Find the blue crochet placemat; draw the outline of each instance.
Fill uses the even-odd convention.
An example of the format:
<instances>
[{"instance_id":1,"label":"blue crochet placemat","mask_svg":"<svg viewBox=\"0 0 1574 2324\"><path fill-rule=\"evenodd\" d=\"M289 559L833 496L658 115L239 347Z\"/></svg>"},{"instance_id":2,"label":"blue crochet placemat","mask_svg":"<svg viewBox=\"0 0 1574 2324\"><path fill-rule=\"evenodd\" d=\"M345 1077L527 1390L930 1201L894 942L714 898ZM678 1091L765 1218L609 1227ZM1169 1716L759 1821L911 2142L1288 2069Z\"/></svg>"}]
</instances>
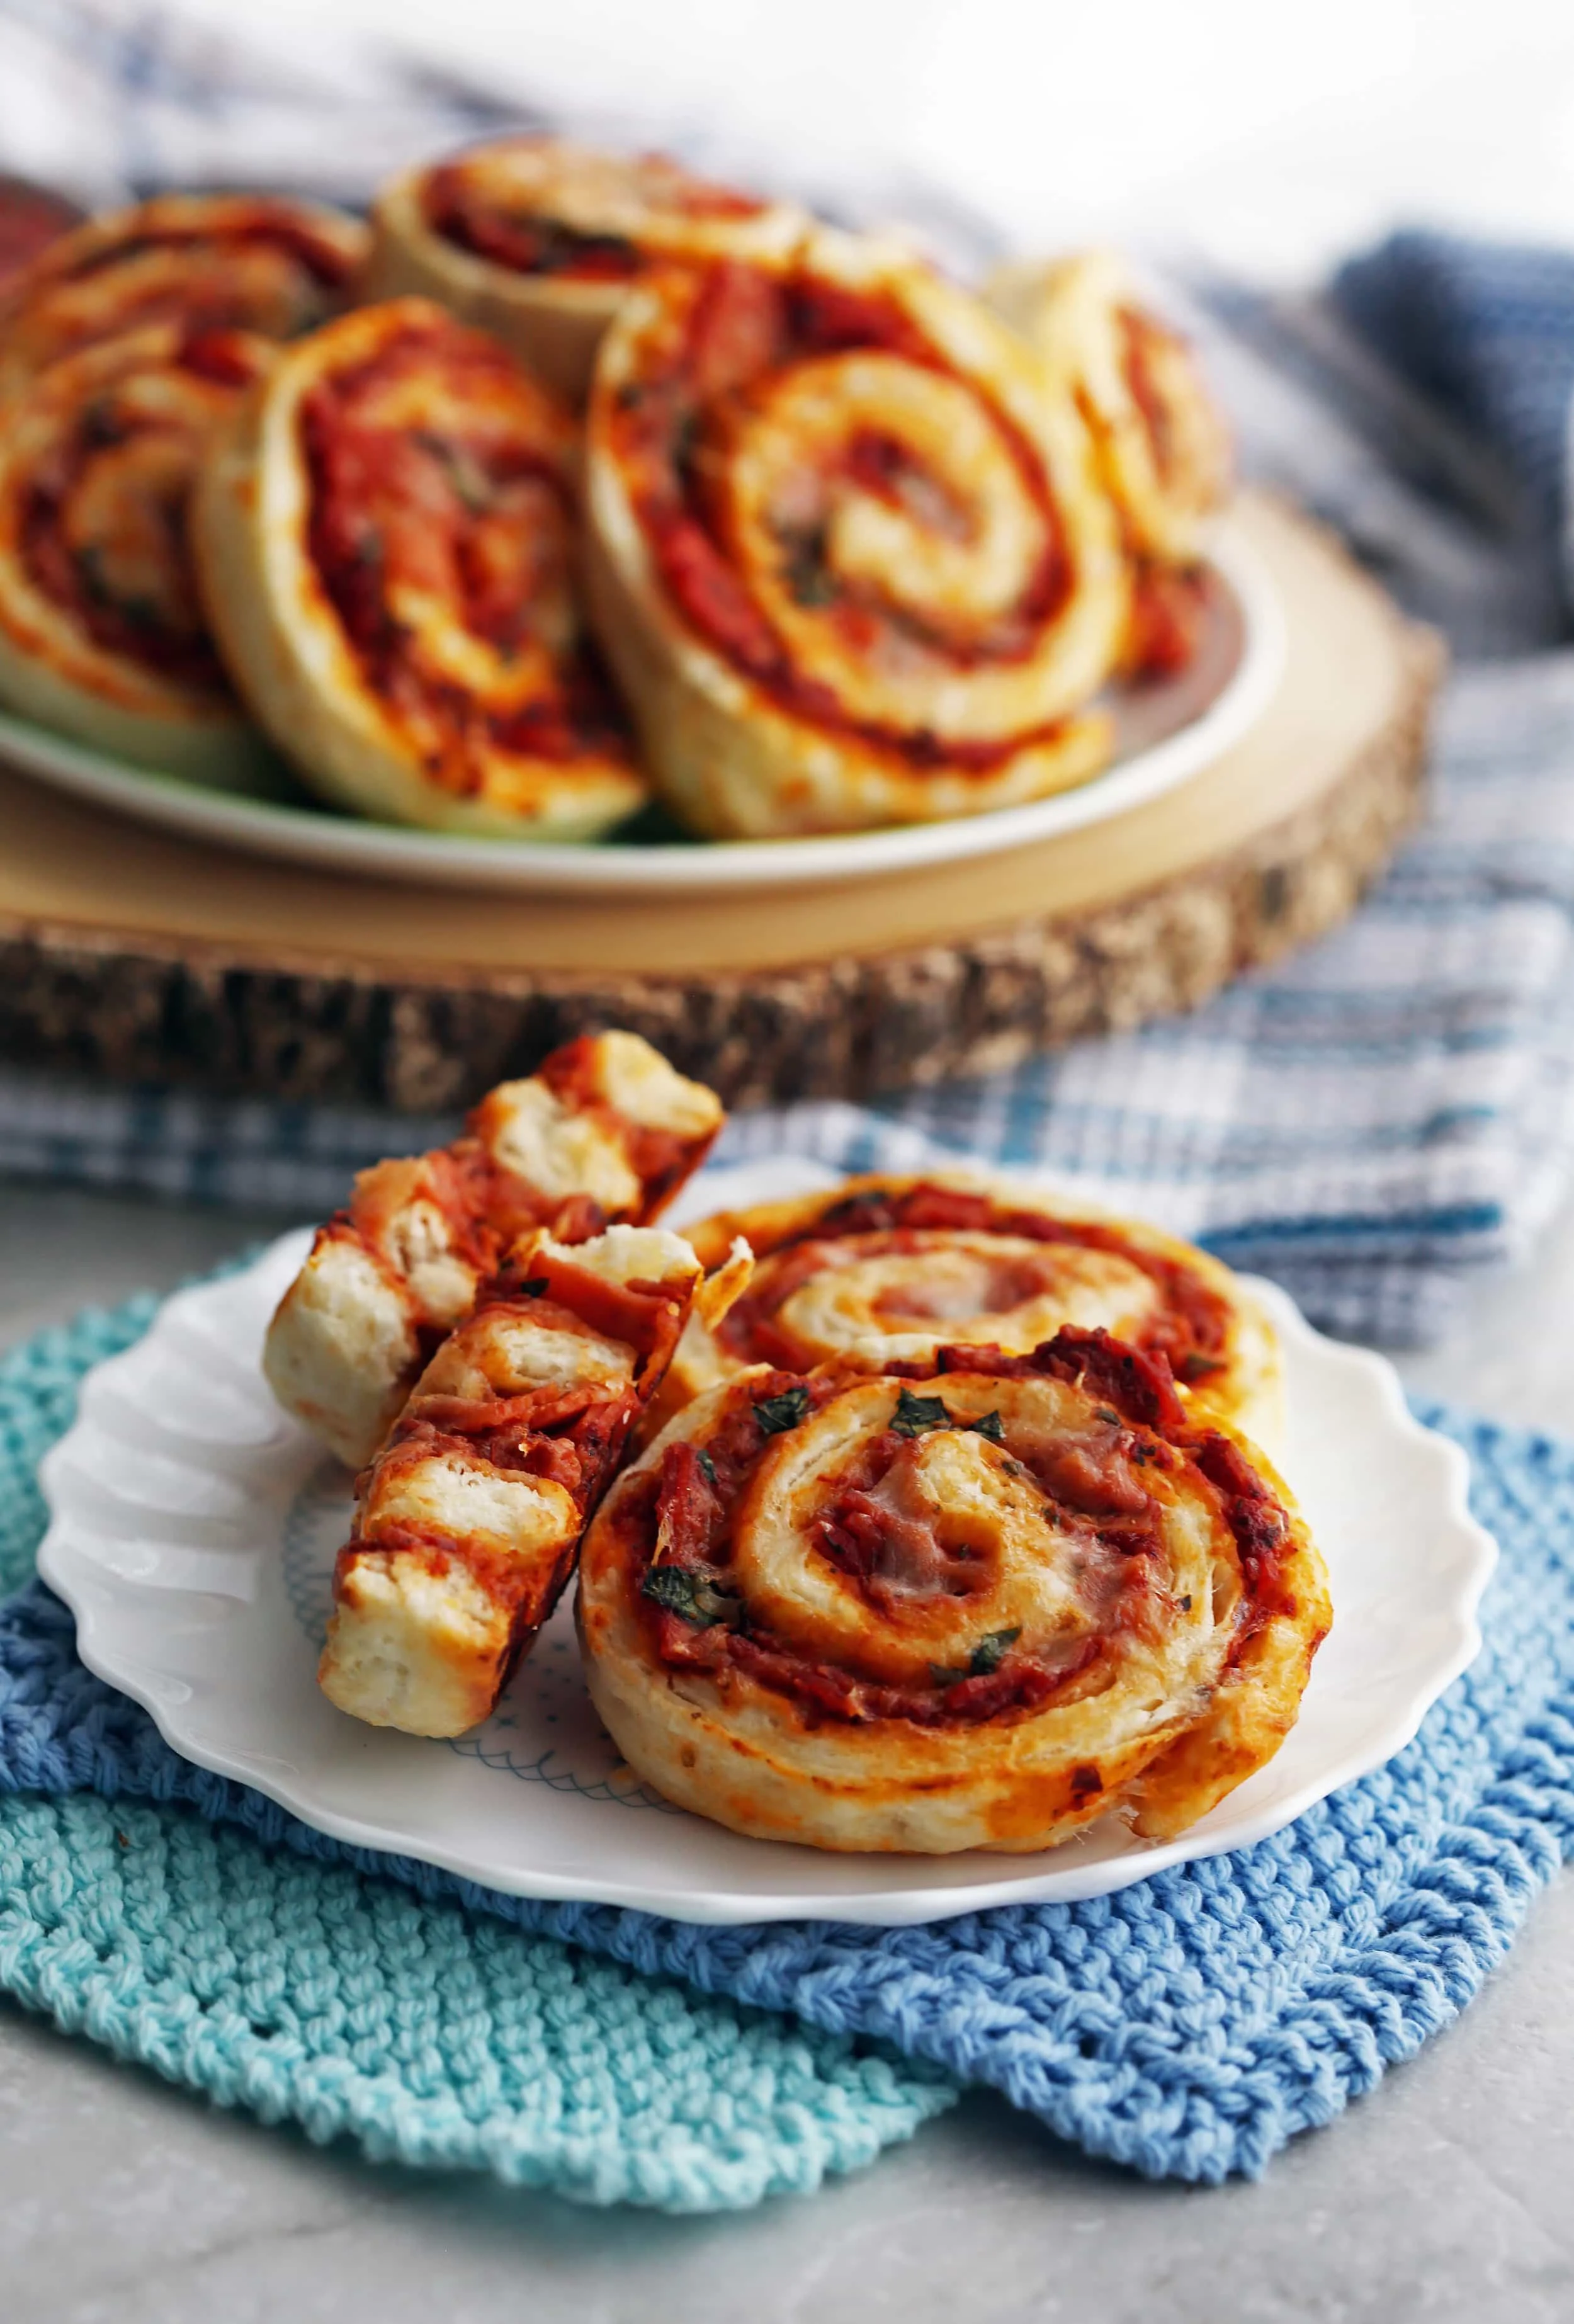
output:
<instances>
[{"instance_id":1,"label":"blue crochet placemat","mask_svg":"<svg viewBox=\"0 0 1574 2324\"><path fill-rule=\"evenodd\" d=\"M89 1675L75 1657L70 1616L34 1580L0 1611L0 1983L55 2016L220 2098L410 2160L472 2163L584 2197L698 2209L745 2203L868 2158L947 2101L958 2080L990 2084L1072 2141L1151 2174L1208 2181L1259 2172L1296 2130L1327 2123L1469 2001L1574 1836L1574 1444L1434 1413L1472 1456L1475 1506L1505 1553L1485 1609L1486 1650L1398 1758L1256 1848L1165 1873L1113 1897L1075 1906L1024 1906L897 1932L813 1923L712 1930L603 1907L529 1904L328 1840L259 1796L179 1759L140 1709ZM68 1423L82 1371L146 1328L146 1300L42 1336L0 1365L0 1583L25 1573L45 1519L32 1475L40 1454Z\"/></svg>"}]
</instances>

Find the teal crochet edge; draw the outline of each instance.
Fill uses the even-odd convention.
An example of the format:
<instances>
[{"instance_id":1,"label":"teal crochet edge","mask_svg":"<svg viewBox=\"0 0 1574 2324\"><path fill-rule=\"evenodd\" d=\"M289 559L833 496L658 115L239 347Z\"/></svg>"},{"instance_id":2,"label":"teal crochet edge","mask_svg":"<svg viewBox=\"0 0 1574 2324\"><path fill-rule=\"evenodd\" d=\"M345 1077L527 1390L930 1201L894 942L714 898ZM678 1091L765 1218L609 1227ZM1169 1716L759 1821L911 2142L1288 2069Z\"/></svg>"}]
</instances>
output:
<instances>
[{"instance_id":1,"label":"teal crochet edge","mask_svg":"<svg viewBox=\"0 0 1574 2324\"><path fill-rule=\"evenodd\" d=\"M345 1865L320 1865L179 1808L82 1794L0 1797L0 1986L60 2026L266 2123L296 2122L314 2142L349 2137L373 2160L490 2172L504 2181L597 2205L625 2202L680 2213L742 2209L868 2163L953 2101L958 2086L939 2070L633 1969ZM158 1303L146 1296L44 1333L0 1361L0 1593L26 1581L46 1518L36 1464L70 1422L82 1374L145 1331Z\"/></svg>"}]
</instances>

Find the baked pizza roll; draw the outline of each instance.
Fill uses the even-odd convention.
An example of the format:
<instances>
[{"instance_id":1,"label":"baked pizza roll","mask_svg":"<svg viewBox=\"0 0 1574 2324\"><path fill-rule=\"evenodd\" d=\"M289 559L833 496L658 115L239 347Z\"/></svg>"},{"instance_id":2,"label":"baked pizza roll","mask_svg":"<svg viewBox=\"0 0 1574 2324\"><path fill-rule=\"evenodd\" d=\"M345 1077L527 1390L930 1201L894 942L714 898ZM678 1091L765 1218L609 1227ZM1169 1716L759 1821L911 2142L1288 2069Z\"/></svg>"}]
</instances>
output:
<instances>
[{"instance_id":1,"label":"baked pizza roll","mask_svg":"<svg viewBox=\"0 0 1574 2324\"><path fill-rule=\"evenodd\" d=\"M1153 1840L1182 1832L1271 1757L1292 1726L1330 1611L1322 1563L1286 1489L1244 1438L1199 1418L1179 1399L1165 1365L1103 1334L1067 1329L1027 1357L968 1345L941 1351L939 1374L925 1380L755 1370L709 1391L678 1416L610 1493L583 1546L578 1613L590 1689L602 1720L631 1768L672 1801L742 1833L840 1850L1041 1851L1111 1811Z\"/></svg>"},{"instance_id":2,"label":"baked pizza roll","mask_svg":"<svg viewBox=\"0 0 1574 2324\"><path fill-rule=\"evenodd\" d=\"M588 839L636 809L648 795L621 715L584 636L573 571L579 430L571 415L496 344L424 300L405 300L354 311L287 350L207 466L194 508L194 539L204 602L234 676L258 718L318 791L372 817L478 835L549 840Z\"/></svg>"},{"instance_id":3,"label":"baked pizza roll","mask_svg":"<svg viewBox=\"0 0 1574 2324\"><path fill-rule=\"evenodd\" d=\"M713 1216L685 1229L707 1270L722 1266L737 1238L748 1241L755 1260L750 1286L715 1328L692 1321L663 1389L663 1416L716 1382L759 1362L800 1372L828 1362L877 1373L897 1365L930 1366L943 1343L978 1343L1025 1354L1065 1325L1102 1329L1170 1365L1183 1397L1272 1448L1282 1436L1282 1360L1272 1322L1225 1265L1152 1226L1078 1206L1057 1195L973 1173L856 1176L835 1189Z\"/></svg>"},{"instance_id":4,"label":"baked pizza roll","mask_svg":"<svg viewBox=\"0 0 1574 2324\"><path fill-rule=\"evenodd\" d=\"M0 701L11 709L115 756L217 782L243 774L256 747L254 734L218 660L197 595L184 520L202 451L266 366L273 349L255 336L158 322L64 357L14 391L0 431Z\"/></svg>"},{"instance_id":5,"label":"baked pizza roll","mask_svg":"<svg viewBox=\"0 0 1574 2324\"><path fill-rule=\"evenodd\" d=\"M1111 725L1089 702L1108 676L1128 624L1128 590L1112 510L1093 479L1088 437L1071 398L1051 398L1030 353L982 306L913 260L873 243L820 231L787 264L733 263L654 277L633 292L602 346L587 429L592 616L639 721L652 775L676 815L699 834L760 837L950 817L1033 798L1083 780L1106 762Z\"/></svg>"},{"instance_id":6,"label":"baked pizza roll","mask_svg":"<svg viewBox=\"0 0 1574 2324\"><path fill-rule=\"evenodd\" d=\"M323 1690L340 1709L371 1723L426 1736L456 1736L488 1716L512 1668L551 1611L571 1571L582 1532L618 1462L632 1419L666 1367L701 1274L684 1240L663 1230L619 1225L589 1240L565 1246L539 1229L522 1239L503 1272L487 1283L474 1314L438 1350L359 1485L353 1536L336 1563L333 1611L318 1675Z\"/></svg>"},{"instance_id":7,"label":"baked pizza roll","mask_svg":"<svg viewBox=\"0 0 1574 2324\"><path fill-rule=\"evenodd\" d=\"M539 1224L565 1241L581 1241L612 1222L645 1225L666 1206L710 1150L724 1116L712 1091L681 1076L638 1035L612 1031L575 1039L551 1054L533 1076L496 1086L471 1116L466 1137L414 1158L387 1160L358 1175L350 1205L319 1230L308 1259L277 1309L265 1339L262 1370L278 1400L353 1468L370 1459L442 1337L470 1313L481 1282L520 1234Z\"/></svg>"},{"instance_id":8,"label":"baked pizza roll","mask_svg":"<svg viewBox=\"0 0 1574 2324\"><path fill-rule=\"evenodd\" d=\"M352 217L322 206L268 195L167 195L94 220L53 241L0 296L0 396L46 365L87 346L154 323L172 323L201 329L240 329L279 340L307 331L347 303L367 245L366 229Z\"/></svg>"},{"instance_id":9,"label":"baked pizza roll","mask_svg":"<svg viewBox=\"0 0 1574 2324\"><path fill-rule=\"evenodd\" d=\"M726 256L771 256L790 249L806 225L803 213L704 180L661 155L616 156L553 138L515 135L396 178L380 195L373 210L373 247L364 286L368 299L421 293L493 333L553 388L575 400L584 397L600 339L631 285L658 263L707 263Z\"/></svg>"},{"instance_id":10,"label":"baked pizza roll","mask_svg":"<svg viewBox=\"0 0 1574 2324\"><path fill-rule=\"evenodd\" d=\"M1073 395L1093 436L1105 484L1121 515L1134 568L1133 618L1123 665L1132 673L1174 671L1191 659L1207 595L1201 562L1230 481L1230 447L1225 422L1189 346L1144 303L1126 263L1108 252L1090 252L1048 265L1012 265L998 270L985 288L991 303L1028 338L1048 371L1053 393Z\"/></svg>"}]
</instances>

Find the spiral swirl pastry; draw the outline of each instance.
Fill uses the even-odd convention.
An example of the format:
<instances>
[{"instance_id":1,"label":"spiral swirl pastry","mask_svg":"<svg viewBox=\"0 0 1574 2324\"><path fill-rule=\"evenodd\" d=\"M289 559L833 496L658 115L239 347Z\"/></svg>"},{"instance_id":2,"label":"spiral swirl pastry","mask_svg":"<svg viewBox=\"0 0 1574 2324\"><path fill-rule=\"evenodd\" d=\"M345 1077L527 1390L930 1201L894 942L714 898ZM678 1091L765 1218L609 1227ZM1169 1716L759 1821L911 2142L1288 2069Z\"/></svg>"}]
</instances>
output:
<instances>
[{"instance_id":1,"label":"spiral swirl pastry","mask_svg":"<svg viewBox=\"0 0 1574 2324\"><path fill-rule=\"evenodd\" d=\"M339 1708L365 1721L427 1736L455 1736L487 1717L511 1669L550 1612L569 1574L585 1521L613 1471L632 1421L662 1373L700 1279L697 1263L683 1240L662 1230L620 1225L568 1247L538 1230L523 1238L503 1269L483 1286L474 1314L441 1345L359 1484L353 1535L336 1563L333 1612L318 1675L322 1689Z\"/></svg>"},{"instance_id":2,"label":"spiral swirl pastry","mask_svg":"<svg viewBox=\"0 0 1574 2324\"><path fill-rule=\"evenodd\" d=\"M498 337L550 386L578 401L588 389L597 346L629 290L654 264L707 264L730 256L769 258L788 251L805 228L803 213L700 178L662 155L616 156L550 137L516 136L486 144L395 179L380 195L373 212L373 249L366 281L368 298L425 294Z\"/></svg>"},{"instance_id":3,"label":"spiral swirl pastry","mask_svg":"<svg viewBox=\"0 0 1574 2324\"><path fill-rule=\"evenodd\" d=\"M263 1371L278 1400L354 1469L371 1458L441 1339L471 1312L482 1283L520 1233L540 1225L564 1243L583 1241L611 1223L645 1224L658 1215L708 1153L724 1117L712 1091L678 1074L651 1046L630 1032L612 1031L573 1040L551 1054L531 1077L495 1086L472 1115L465 1137L415 1157L386 1160L358 1175L350 1204L318 1231L309 1255L276 1310L264 1342Z\"/></svg>"},{"instance_id":4,"label":"spiral swirl pastry","mask_svg":"<svg viewBox=\"0 0 1574 2324\"><path fill-rule=\"evenodd\" d=\"M709 1391L678 1416L611 1492L584 1544L578 1613L591 1694L629 1765L668 1798L740 1832L841 1850L1045 1850L1111 1810L1148 1839L1182 1832L1273 1756L1295 1720L1312 1657L1330 1619L1323 1564L1284 1487L1235 1433L1199 1423L1180 1401L1165 1367L1100 1333L1067 1329L1027 1357L973 1346L945 1349L928 1380L754 1370Z\"/></svg>"},{"instance_id":5,"label":"spiral swirl pastry","mask_svg":"<svg viewBox=\"0 0 1574 2324\"><path fill-rule=\"evenodd\" d=\"M578 431L571 415L498 346L422 300L354 310L288 349L206 469L194 510L194 538L205 603L232 671L259 720L324 796L371 816L474 834L557 840L590 838L640 805L647 795L621 715L583 632L574 576Z\"/></svg>"},{"instance_id":6,"label":"spiral swirl pastry","mask_svg":"<svg viewBox=\"0 0 1574 2324\"><path fill-rule=\"evenodd\" d=\"M1109 720L1087 706L1108 675L1128 622L1127 584L1111 511L1093 481L1085 431L1070 400L1049 400L1033 358L983 308L927 270L876 244L818 232L784 266L732 263L654 277L632 294L603 345L589 413L588 491L592 616L640 722L652 773L677 816L705 835L773 836L952 816L1037 797L1088 778L1108 756Z\"/></svg>"},{"instance_id":7,"label":"spiral swirl pastry","mask_svg":"<svg viewBox=\"0 0 1574 2324\"><path fill-rule=\"evenodd\" d=\"M23 715L123 758L218 781L240 772L253 748L252 731L216 655L198 599L185 525L199 459L273 355L267 342L246 335L157 323L65 357L14 392L0 434L0 701Z\"/></svg>"},{"instance_id":8,"label":"spiral swirl pastry","mask_svg":"<svg viewBox=\"0 0 1574 2324\"><path fill-rule=\"evenodd\" d=\"M1207 584L1201 564L1230 480L1230 446L1225 424L1189 346L1144 305L1125 263L1110 253L1091 251L1046 267L1012 266L999 270L985 288L991 303L1028 338L1048 370L1053 393L1073 395L1095 440L1105 485L1120 512L1133 566L1132 624L1122 663L1128 674L1167 674L1189 661L1206 611Z\"/></svg>"},{"instance_id":9,"label":"spiral swirl pastry","mask_svg":"<svg viewBox=\"0 0 1574 2324\"><path fill-rule=\"evenodd\" d=\"M837 1189L711 1217L686 1230L707 1270L721 1265L739 1236L750 1245L756 1262L750 1286L713 1331L692 1322L663 1389L662 1417L712 1385L759 1362L799 1372L827 1364L876 1372L899 1366L928 1368L946 1342L983 1344L1025 1354L1065 1325L1104 1329L1170 1366L1185 1399L1271 1447L1281 1435L1281 1359L1272 1323L1228 1268L1207 1254L1148 1225L1077 1209L1057 1196L972 1174L854 1177Z\"/></svg>"},{"instance_id":10,"label":"spiral swirl pastry","mask_svg":"<svg viewBox=\"0 0 1574 2324\"><path fill-rule=\"evenodd\" d=\"M46 365L87 346L154 323L181 324L193 330L239 329L281 340L310 328L347 304L368 241L359 222L325 207L271 196L162 196L91 222L53 241L0 295L0 397Z\"/></svg>"}]
</instances>

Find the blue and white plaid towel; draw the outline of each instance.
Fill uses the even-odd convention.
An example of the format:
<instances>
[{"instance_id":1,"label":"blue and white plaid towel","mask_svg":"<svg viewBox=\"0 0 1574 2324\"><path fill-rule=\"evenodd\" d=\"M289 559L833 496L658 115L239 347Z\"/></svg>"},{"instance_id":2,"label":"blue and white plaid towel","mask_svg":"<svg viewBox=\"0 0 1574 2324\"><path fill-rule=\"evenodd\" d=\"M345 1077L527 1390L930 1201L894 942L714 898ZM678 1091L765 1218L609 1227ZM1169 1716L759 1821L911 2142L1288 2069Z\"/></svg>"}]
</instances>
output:
<instances>
[{"instance_id":1,"label":"blue and white plaid towel","mask_svg":"<svg viewBox=\"0 0 1574 2324\"><path fill-rule=\"evenodd\" d=\"M1391 1342L1429 1338L1446 1327L1471 1277L1523 1253L1563 1195L1574 1164L1574 653L1565 650L1568 412L1574 372L1574 258L1407 234L1348 267L1322 299L1272 301L1228 283L1193 283L1192 319L1239 430L1247 472L1287 487L1342 531L1405 604L1448 632L1459 661L1441 719L1432 821L1348 927L1280 970L1247 980L1195 1017L1036 1061L1000 1079L851 1107L811 1107L735 1122L729 1154L805 1149L837 1161L898 1160L934 1138L988 1158L1092 1176L1238 1262L1277 1276L1325 1325ZM97 201L170 183L273 182L354 198L399 161L540 113L498 77L484 88L384 54L256 55L209 30L81 0L0 0L0 164L48 178ZM340 1198L352 1168L449 1132L452 1123L82 1087L0 1065L0 1169L319 1213ZM868 170L799 188L836 214L916 225L953 264L972 265L1008 239L932 189ZM677 144L697 161L781 182L779 157L739 155L704 124L589 124Z\"/></svg>"}]
</instances>

